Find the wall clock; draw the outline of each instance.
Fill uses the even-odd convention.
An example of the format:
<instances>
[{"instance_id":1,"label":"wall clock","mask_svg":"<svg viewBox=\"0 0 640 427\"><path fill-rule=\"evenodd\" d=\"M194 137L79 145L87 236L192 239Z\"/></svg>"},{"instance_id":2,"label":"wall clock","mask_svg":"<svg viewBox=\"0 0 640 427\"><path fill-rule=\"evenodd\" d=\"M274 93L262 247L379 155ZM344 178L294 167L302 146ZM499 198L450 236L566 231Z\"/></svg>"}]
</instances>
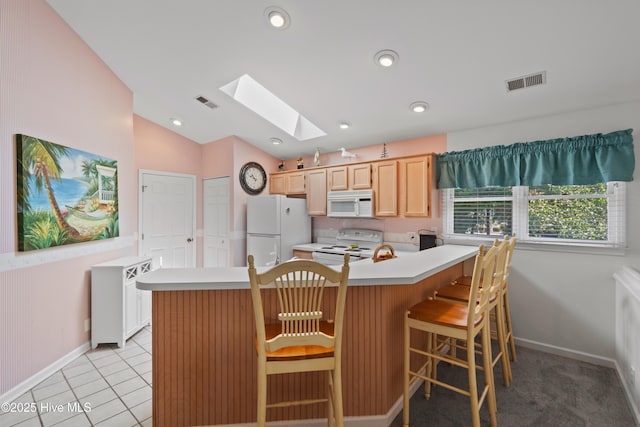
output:
<instances>
[{"instance_id":1,"label":"wall clock","mask_svg":"<svg viewBox=\"0 0 640 427\"><path fill-rule=\"evenodd\" d=\"M251 195L256 195L262 192L266 186L267 178L264 168L258 162L248 162L242 166L239 176L241 186L245 192Z\"/></svg>"}]
</instances>

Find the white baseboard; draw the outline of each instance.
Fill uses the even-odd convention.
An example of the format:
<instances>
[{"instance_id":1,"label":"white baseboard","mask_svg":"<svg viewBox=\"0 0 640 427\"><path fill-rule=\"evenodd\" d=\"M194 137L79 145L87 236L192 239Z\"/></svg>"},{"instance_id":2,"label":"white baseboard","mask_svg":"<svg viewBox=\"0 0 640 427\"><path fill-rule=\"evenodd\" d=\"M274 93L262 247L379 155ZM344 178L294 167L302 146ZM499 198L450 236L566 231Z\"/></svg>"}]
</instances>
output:
<instances>
[{"instance_id":1,"label":"white baseboard","mask_svg":"<svg viewBox=\"0 0 640 427\"><path fill-rule=\"evenodd\" d=\"M616 363L614 359L604 357L578 351L552 345L516 337L515 338L517 345L528 348L573 359L611 368L616 368Z\"/></svg>"},{"instance_id":2,"label":"white baseboard","mask_svg":"<svg viewBox=\"0 0 640 427\"><path fill-rule=\"evenodd\" d=\"M64 356L14 387L7 392L0 396L0 402L10 402L16 399L35 386L46 379L50 376L75 359L83 354L90 349L90 342L88 341Z\"/></svg>"},{"instance_id":3,"label":"white baseboard","mask_svg":"<svg viewBox=\"0 0 640 427\"><path fill-rule=\"evenodd\" d=\"M636 425L640 426L640 412L633 397L632 391L625 380L622 370L616 360L615 367L619 379L623 386L625 396L634 416L636 423Z\"/></svg>"}]
</instances>

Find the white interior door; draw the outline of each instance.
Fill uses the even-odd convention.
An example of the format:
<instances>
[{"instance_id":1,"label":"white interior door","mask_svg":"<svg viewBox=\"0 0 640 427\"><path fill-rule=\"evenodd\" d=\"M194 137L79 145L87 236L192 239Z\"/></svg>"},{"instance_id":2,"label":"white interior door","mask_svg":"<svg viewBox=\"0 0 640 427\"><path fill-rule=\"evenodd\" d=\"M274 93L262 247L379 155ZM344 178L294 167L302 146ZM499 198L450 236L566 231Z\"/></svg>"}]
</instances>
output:
<instances>
[{"instance_id":1,"label":"white interior door","mask_svg":"<svg viewBox=\"0 0 640 427\"><path fill-rule=\"evenodd\" d=\"M203 185L203 205L204 239L203 243L204 249L203 267L230 267L230 245L229 241L230 227L230 181L229 177L221 177L219 178L205 179Z\"/></svg>"},{"instance_id":2,"label":"white interior door","mask_svg":"<svg viewBox=\"0 0 640 427\"><path fill-rule=\"evenodd\" d=\"M196 176L147 171L140 171L140 216L141 220L140 255L153 257L155 266L159 266L167 268L195 267L195 188Z\"/></svg>"}]
</instances>

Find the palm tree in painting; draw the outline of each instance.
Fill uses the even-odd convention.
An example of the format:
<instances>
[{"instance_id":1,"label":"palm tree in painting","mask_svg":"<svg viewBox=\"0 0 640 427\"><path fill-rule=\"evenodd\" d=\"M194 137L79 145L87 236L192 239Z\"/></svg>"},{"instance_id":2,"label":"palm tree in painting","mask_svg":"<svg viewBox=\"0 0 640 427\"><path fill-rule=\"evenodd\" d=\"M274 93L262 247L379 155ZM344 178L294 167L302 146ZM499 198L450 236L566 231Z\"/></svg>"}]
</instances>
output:
<instances>
[{"instance_id":1,"label":"palm tree in painting","mask_svg":"<svg viewBox=\"0 0 640 427\"><path fill-rule=\"evenodd\" d=\"M83 160L81 167L83 175L84 176L88 178L91 178L97 176L98 172L97 174L96 164L95 160Z\"/></svg>"},{"instance_id":2,"label":"palm tree in painting","mask_svg":"<svg viewBox=\"0 0 640 427\"><path fill-rule=\"evenodd\" d=\"M35 178L35 186L39 193L44 188L56 222L61 231L65 231L72 236L78 236L79 232L74 228L69 225L62 214L55 197L51 183L51 179L59 181L61 180L62 169L59 162L59 158L67 155L67 150L65 147L32 137L25 137L23 141L22 161L24 170L29 171L31 175Z\"/></svg>"}]
</instances>

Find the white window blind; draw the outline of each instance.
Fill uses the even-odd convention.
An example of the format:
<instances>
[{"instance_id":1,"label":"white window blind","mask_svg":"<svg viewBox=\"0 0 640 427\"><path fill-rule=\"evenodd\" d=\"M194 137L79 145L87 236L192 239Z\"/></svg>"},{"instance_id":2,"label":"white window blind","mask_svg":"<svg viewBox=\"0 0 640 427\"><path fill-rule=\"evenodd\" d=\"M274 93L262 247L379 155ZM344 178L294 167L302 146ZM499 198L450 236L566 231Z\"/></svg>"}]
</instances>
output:
<instances>
[{"instance_id":1,"label":"white window blind","mask_svg":"<svg viewBox=\"0 0 640 427\"><path fill-rule=\"evenodd\" d=\"M625 233L626 185L622 182L579 186L493 187L474 189L442 189L444 237L450 239L463 238L495 238L505 235L516 234L520 241L526 241L542 243L560 243L570 245L599 246L620 248L626 245Z\"/></svg>"}]
</instances>

